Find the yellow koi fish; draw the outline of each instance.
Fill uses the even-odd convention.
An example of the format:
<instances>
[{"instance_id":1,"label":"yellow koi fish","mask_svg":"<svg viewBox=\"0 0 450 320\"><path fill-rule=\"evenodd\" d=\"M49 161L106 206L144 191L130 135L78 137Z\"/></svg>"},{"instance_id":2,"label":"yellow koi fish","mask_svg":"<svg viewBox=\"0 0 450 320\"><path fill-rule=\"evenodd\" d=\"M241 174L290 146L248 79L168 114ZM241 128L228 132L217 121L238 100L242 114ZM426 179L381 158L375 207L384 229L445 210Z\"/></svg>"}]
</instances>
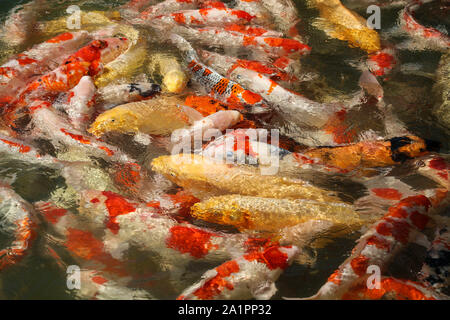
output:
<instances>
[{"instance_id":1,"label":"yellow koi fish","mask_svg":"<svg viewBox=\"0 0 450 320\"><path fill-rule=\"evenodd\" d=\"M310 0L310 3L318 9L320 14L320 20L315 25L323 30L331 37L344 41L348 41L351 46L361 48L369 53L373 53L381 49L379 34L375 30L371 29L367 25L366 20L354 12L348 9L338 0Z\"/></svg>"},{"instance_id":2,"label":"yellow koi fish","mask_svg":"<svg viewBox=\"0 0 450 320\"><path fill-rule=\"evenodd\" d=\"M180 63L176 57L172 55L159 52L161 53L156 53L151 56L148 67L149 72L153 75L158 74L162 77L162 82L163 88L169 92L176 93L181 93L186 87L189 79L186 73L183 69Z\"/></svg>"},{"instance_id":3,"label":"yellow koi fish","mask_svg":"<svg viewBox=\"0 0 450 320\"><path fill-rule=\"evenodd\" d=\"M341 203L323 202L301 199L279 199L255 197L236 195L224 195L226 196L213 197L205 201L195 204L191 209L191 215L196 218L209 222L218 224L234 226L240 230L253 230L275 232L283 228L293 226L311 220L318 220L329 221L335 224L344 225L348 227L356 227L371 221L366 217L363 218L351 205Z\"/></svg>"},{"instance_id":4,"label":"yellow koi fish","mask_svg":"<svg viewBox=\"0 0 450 320\"><path fill-rule=\"evenodd\" d=\"M162 156L154 159L151 164L154 171L162 174L177 185L181 186L190 191L198 198L203 199L212 195L239 194L251 196L267 197L281 199L308 199L320 201L337 202L343 202L339 198L332 194L332 192L319 188L301 180L273 175L263 175L255 168L244 166L234 166L198 155L176 154L178 155Z\"/></svg>"}]
</instances>

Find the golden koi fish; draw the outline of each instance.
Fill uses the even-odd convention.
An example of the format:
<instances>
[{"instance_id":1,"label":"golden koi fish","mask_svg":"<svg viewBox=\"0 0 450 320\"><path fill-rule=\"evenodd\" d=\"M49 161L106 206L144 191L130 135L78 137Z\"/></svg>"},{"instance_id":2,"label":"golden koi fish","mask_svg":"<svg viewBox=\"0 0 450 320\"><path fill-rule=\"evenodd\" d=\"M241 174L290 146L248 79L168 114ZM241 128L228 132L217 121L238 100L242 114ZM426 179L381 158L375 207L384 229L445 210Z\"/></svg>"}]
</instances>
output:
<instances>
[{"instance_id":1,"label":"golden koi fish","mask_svg":"<svg viewBox=\"0 0 450 320\"><path fill-rule=\"evenodd\" d=\"M148 67L149 72L153 75L158 73L162 78L163 88L170 92L175 93L181 93L186 87L189 79L186 73L183 69L180 63L176 57L169 54L163 53L156 53L151 56Z\"/></svg>"},{"instance_id":2,"label":"golden koi fish","mask_svg":"<svg viewBox=\"0 0 450 320\"><path fill-rule=\"evenodd\" d=\"M293 226L311 220L320 220L333 222L335 224L344 225L350 227L357 227L368 222L374 222L365 217L361 216L351 205L341 203L323 202L301 199L281 199L265 198L235 195L224 195L226 196L213 197L205 201L195 204L191 209L191 215L196 218L209 222L218 224L234 226L240 230L253 230L274 232L286 227Z\"/></svg>"},{"instance_id":3,"label":"golden koi fish","mask_svg":"<svg viewBox=\"0 0 450 320\"><path fill-rule=\"evenodd\" d=\"M321 19L315 25L323 30L331 37L344 41L348 41L351 46L360 48L370 53L378 51L381 49L379 34L374 30L367 27L366 20L354 12L348 9L338 0L310 0L310 3L316 7L319 11Z\"/></svg>"},{"instance_id":4,"label":"golden koi fish","mask_svg":"<svg viewBox=\"0 0 450 320\"><path fill-rule=\"evenodd\" d=\"M164 175L170 180L180 186L191 191L198 198L205 198L211 195L238 194L252 196L267 197L281 199L308 199L320 201L337 202L343 202L329 191L319 188L301 180L273 175L263 175L256 169L245 166L234 166L224 163L216 162L212 159L196 155L178 154L169 156L162 156L155 159L151 163L153 170Z\"/></svg>"},{"instance_id":5,"label":"golden koi fish","mask_svg":"<svg viewBox=\"0 0 450 320\"><path fill-rule=\"evenodd\" d=\"M166 135L176 130L193 124L193 120L184 107L178 105L183 105L183 100L176 97L160 96L150 100L130 103L116 107L105 112L98 116L88 131L96 136L100 136L111 131L116 131L122 133L140 133L160 135Z\"/></svg>"}]
</instances>

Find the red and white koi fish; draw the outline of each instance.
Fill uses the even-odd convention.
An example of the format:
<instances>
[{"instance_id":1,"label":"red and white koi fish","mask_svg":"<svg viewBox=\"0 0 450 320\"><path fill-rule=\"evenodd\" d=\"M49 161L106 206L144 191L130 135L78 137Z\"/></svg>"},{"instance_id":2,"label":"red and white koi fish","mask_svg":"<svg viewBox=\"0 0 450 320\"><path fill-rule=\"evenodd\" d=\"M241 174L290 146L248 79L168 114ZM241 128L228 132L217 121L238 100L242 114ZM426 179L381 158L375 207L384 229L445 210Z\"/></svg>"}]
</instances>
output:
<instances>
[{"instance_id":1,"label":"red and white koi fish","mask_svg":"<svg viewBox=\"0 0 450 320\"><path fill-rule=\"evenodd\" d=\"M108 275L103 272L95 270L82 270L80 273L80 289L75 291L77 298L87 300L85 299L104 300L144 300L155 299L147 291L140 289L136 289L128 287L120 281L113 279Z\"/></svg>"},{"instance_id":2,"label":"red and white koi fish","mask_svg":"<svg viewBox=\"0 0 450 320\"><path fill-rule=\"evenodd\" d=\"M447 192L443 195L440 190L436 190L435 194L428 196L420 195L404 198L395 205L389 208L388 213L368 230L360 239L357 246L353 250L351 255L328 279L327 283L321 287L317 294L310 299L342 299L351 287L358 283L359 279L367 275L367 270L369 266L374 265L378 266L381 270L385 269L390 259L407 244L412 241L416 241L422 234L420 233L426 226L429 222L433 207L439 206L442 202Z\"/></svg>"},{"instance_id":3,"label":"red and white koi fish","mask_svg":"<svg viewBox=\"0 0 450 320\"><path fill-rule=\"evenodd\" d=\"M398 59L396 55L395 51L393 47L384 47L380 51L373 53L369 55L366 61L367 67L375 76L384 76L390 73L395 67L398 63Z\"/></svg>"},{"instance_id":4,"label":"red and white koi fish","mask_svg":"<svg viewBox=\"0 0 450 320\"><path fill-rule=\"evenodd\" d=\"M296 38L300 40L296 26L299 21L300 21L298 11L293 1L289 0L260 0L262 4L273 16L278 29L286 35L290 37Z\"/></svg>"},{"instance_id":5,"label":"red and white koi fish","mask_svg":"<svg viewBox=\"0 0 450 320\"><path fill-rule=\"evenodd\" d=\"M424 158L416 160L417 171L421 174L433 180L444 187L445 189L450 190L450 182L449 175L450 165L448 161L440 156L436 155L431 155Z\"/></svg>"},{"instance_id":6,"label":"red and white koi fish","mask_svg":"<svg viewBox=\"0 0 450 320\"><path fill-rule=\"evenodd\" d=\"M382 299L403 300L440 300L444 299L447 300L448 298L426 287L422 284L409 280L402 280L389 277L381 277L379 284L379 288L368 288L366 281L362 281L351 288L342 298L344 300L378 300Z\"/></svg>"},{"instance_id":7,"label":"red and white koi fish","mask_svg":"<svg viewBox=\"0 0 450 320\"><path fill-rule=\"evenodd\" d=\"M203 62L208 66L214 69L221 74L228 75L235 69L239 67L255 71L266 76L275 81L284 81L289 82L298 81L298 78L294 75L288 73L270 64L258 61L252 60L239 59L235 57L222 55L217 53L199 49L197 51Z\"/></svg>"},{"instance_id":8,"label":"red and white koi fish","mask_svg":"<svg viewBox=\"0 0 450 320\"><path fill-rule=\"evenodd\" d=\"M23 199L8 185L0 183L0 223L3 232L5 232L14 239L7 247L0 250L0 271L21 261L29 251L33 241L36 236L36 220L32 206Z\"/></svg>"},{"instance_id":9,"label":"red and white koi fish","mask_svg":"<svg viewBox=\"0 0 450 320\"><path fill-rule=\"evenodd\" d=\"M280 32L265 28L259 25L244 25L234 24L230 24L225 26L224 25L224 30L232 32L235 32L250 36L272 37L281 38L283 37L283 34Z\"/></svg>"},{"instance_id":10,"label":"red and white koi fish","mask_svg":"<svg viewBox=\"0 0 450 320\"><path fill-rule=\"evenodd\" d=\"M96 88L92 77L88 76L84 76L80 79L79 83L62 98L63 101L57 101L53 106L55 109L64 111L68 116L71 123L75 129L84 131L90 122L95 111L94 105L95 101Z\"/></svg>"},{"instance_id":11,"label":"red and white koi fish","mask_svg":"<svg viewBox=\"0 0 450 320\"><path fill-rule=\"evenodd\" d=\"M138 17L138 21L135 22L139 23L141 21L163 14L167 14L178 11L183 10L197 9L197 0L165 0L158 3L145 9L146 10L142 11Z\"/></svg>"},{"instance_id":12,"label":"red and white koi fish","mask_svg":"<svg viewBox=\"0 0 450 320\"><path fill-rule=\"evenodd\" d=\"M42 43L36 45L3 64L0 68L0 95L7 95L13 92L20 92L21 87L25 86L29 79L36 75L43 73L55 68L62 63L65 58L87 41L89 35L87 31L78 31L80 32L64 33L59 35Z\"/></svg>"},{"instance_id":13,"label":"red and white koi fish","mask_svg":"<svg viewBox=\"0 0 450 320\"><path fill-rule=\"evenodd\" d=\"M236 10L241 10L245 11L254 16L253 23L258 24L265 26L273 26L274 20L270 11L261 4L263 3L259 0L235 0L236 5L232 8Z\"/></svg>"},{"instance_id":14,"label":"red and white koi fish","mask_svg":"<svg viewBox=\"0 0 450 320\"><path fill-rule=\"evenodd\" d=\"M173 13L152 17L152 22L161 23L168 25L178 24L188 26L225 26L231 24L236 24L240 25L245 24L249 24L255 17L242 10L235 10L224 8L202 8L204 9L178 11Z\"/></svg>"},{"instance_id":15,"label":"red and white koi fish","mask_svg":"<svg viewBox=\"0 0 450 320\"><path fill-rule=\"evenodd\" d=\"M222 28L214 27L206 27L197 29L175 24L171 29L172 32L177 34L192 42L202 45L237 50L245 50L258 58L265 57L276 59L282 57L296 58L309 53L311 49L308 45L296 40L288 38L257 36L249 36L239 32L226 30ZM161 24L153 23L152 26L160 30L165 28Z\"/></svg>"},{"instance_id":16,"label":"red and white koi fish","mask_svg":"<svg viewBox=\"0 0 450 320\"><path fill-rule=\"evenodd\" d=\"M50 230L50 235L54 237L62 246L65 249L85 268L101 271L113 276L117 279L121 278L125 279L129 276L122 261L123 257L111 251L105 242L94 235L92 225L86 225L86 221L82 221L73 213L50 202L38 202L33 204L43 220L47 223Z\"/></svg>"},{"instance_id":17,"label":"red and white koi fish","mask_svg":"<svg viewBox=\"0 0 450 320\"><path fill-rule=\"evenodd\" d=\"M101 40L95 40L69 57L56 69L42 76L36 80L30 83L22 93L15 104L20 107L28 105L36 99L47 97L53 97L59 93L68 91L78 84L81 78L86 75L95 76L101 72L102 68L102 64L112 61L120 55L128 46L128 40L125 38L109 38Z\"/></svg>"},{"instance_id":18,"label":"red and white koi fish","mask_svg":"<svg viewBox=\"0 0 450 320\"><path fill-rule=\"evenodd\" d=\"M260 300L269 300L277 291L275 283L281 274L292 262L299 250L296 246L272 246L267 248L257 249L246 254L236 259L228 261L214 269L207 271L199 282L186 289L176 300L213 300L236 299L249 299L254 298Z\"/></svg>"},{"instance_id":19,"label":"red and white koi fish","mask_svg":"<svg viewBox=\"0 0 450 320\"><path fill-rule=\"evenodd\" d=\"M188 68L191 72L194 80L198 82L206 91L210 95L226 101L228 103L259 108L267 108L261 96L243 88L242 86L222 76L212 69L208 68L201 63L196 53L189 43L179 35L172 34L170 38L173 43L183 52L185 53L185 60L188 64Z\"/></svg>"},{"instance_id":20,"label":"red and white koi fish","mask_svg":"<svg viewBox=\"0 0 450 320\"><path fill-rule=\"evenodd\" d=\"M414 17L414 12L423 4L434 0L414 0L403 9L400 13L399 19L400 21L400 26L413 37L418 39L421 41L425 41L426 47L431 47L439 49L447 49L450 45L450 37L447 35L434 28L422 26Z\"/></svg>"},{"instance_id":21,"label":"red and white koi fish","mask_svg":"<svg viewBox=\"0 0 450 320\"><path fill-rule=\"evenodd\" d=\"M425 259L424 263L420 272L418 278L429 287L439 292L444 288L448 287L450 283L450 262L449 258L450 252L450 233L447 226L442 228L437 228L435 237Z\"/></svg>"},{"instance_id":22,"label":"red and white koi fish","mask_svg":"<svg viewBox=\"0 0 450 320\"><path fill-rule=\"evenodd\" d=\"M33 146L17 139L1 134L0 135L0 153L5 153L12 156L31 163L53 166L57 161L56 159L48 155L43 155Z\"/></svg>"},{"instance_id":23,"label":"red and white koi fish","mask_svg":"<svg viewBox=\"0 0 450 320\"><path fill-rule=\"evenodd\" d=\"M18 46L22 45L28 40L29 40L37 23L38 15L46 9L48 5L46 0L34 0L21 6L16 7L14 12L9 16L5 23L2 33L3 42L4 41L11 45Z\"/></svg>"},{"instance_id":24,"label":"red and white koi fish","mask_svg":"<svg viewBox=\"0 0 450 320\"><path fill-rule=\"evenodd\" d=\"M343 107L335 104L325 104L316 102L308 99L296 93L284 88L274 81L264 75L254 71L240 67L236 67L230 74L230 79L236 81L263 97L269 104L277 109L282 113L287 115L291 118L294 118L300 127L311 128L321 128L326 125L329 120L333 117L335 113L343 109Z\"/></svg>"},{"instance_id":25,"label":"red and white koi fish","mask_svg":"<svg viewBox=\"0 0 450 320\"><path fill-rule=\"evenodd\" d=\"M77 130L70 125L63 116L57 113L57 111L51 109L48 103L42 102L36 106L37 100L30 108L32 111L31 115L32 119L30 123L32 130L32 135L44 138L49 139L57 149L61 150L70 147L80 148L86 150L91 154L102 158L108 161L116 161L122 163L136 162L134 160L114 146L111 146L98 139L90 137Z\"/></svg>"},{"instance_id":26,"label":"red and white koi fish","mask_svg":"<svg viewBox=\"0 0 450 320\"><path fill-rule=\"evenodd\" d=\"M153 97L161 92L161 88L158 84L146 82L138 82L140 83L118 84L114 84L106 86L97 90L96 100L102 105L101 109L106 110L110 109L115 106L119 105L143 100L148 99Z\"/></svg>"},{"instance_id":27,"label":"red and white koi fish","mask_svg":"<svg viewBox=\"0 0 450 320\"><path fill-rule=\"evenodd\" d=\"M177 260L175 265L180 266L193 260L217 261L224 258L232 258L243 253L248 237L242 234L225 234L194 226L188 223L179 223L164 212L165 208L172 207L173 214L173 206L164 204L169 198L161 198L146 204L132 201L112 192L88 190L81 192L80 214L85 217L95 225L105 227L105 238L115 239L116 243L132 243L143 250L155 252L165 260L164 264L168 267ZM192 199L177 198L178 201L186 201L192 204ZM181 208L186 206L179 204Z\"/></svg>"}]
</instances>

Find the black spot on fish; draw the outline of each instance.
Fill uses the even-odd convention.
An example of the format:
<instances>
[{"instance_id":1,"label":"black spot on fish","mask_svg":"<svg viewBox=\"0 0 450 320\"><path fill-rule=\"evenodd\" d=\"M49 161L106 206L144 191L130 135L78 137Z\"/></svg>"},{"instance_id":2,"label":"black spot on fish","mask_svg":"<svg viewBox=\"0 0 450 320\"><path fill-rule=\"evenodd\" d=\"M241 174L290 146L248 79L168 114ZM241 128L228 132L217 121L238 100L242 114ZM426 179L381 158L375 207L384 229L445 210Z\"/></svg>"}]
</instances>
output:
<instances>
[{"instance_id":1,"label":"black spot on fish","mask_svg":"<svg viewBox=\"0 0 450 320\"><path fill-rule=\"evenodd\" d=\"M391 144L391 157L394 162L404 162L409 159L412 159L408 155L399 151L398 149L404 146L409 145L414 142L413 141L413 140L407 137L394 137L396 138L388 139L389 140Z\"/></svg>"},{"instance_id":2,"label":"black spot on fish","mask_svg":"<svg viewBox=\"0 0 450 320\"><path fill-rule=\"evenodd\" d=\"M152 84L150 89L145 91L143 91L139 84L133 83L132 82L129 86L129 91L130 93L135 92L135 91L139 93L139 95L145 98L148 97L152 96L160 92L161 91L161 87L160 86L156 84Z\"/></svg>"}]
</instances>

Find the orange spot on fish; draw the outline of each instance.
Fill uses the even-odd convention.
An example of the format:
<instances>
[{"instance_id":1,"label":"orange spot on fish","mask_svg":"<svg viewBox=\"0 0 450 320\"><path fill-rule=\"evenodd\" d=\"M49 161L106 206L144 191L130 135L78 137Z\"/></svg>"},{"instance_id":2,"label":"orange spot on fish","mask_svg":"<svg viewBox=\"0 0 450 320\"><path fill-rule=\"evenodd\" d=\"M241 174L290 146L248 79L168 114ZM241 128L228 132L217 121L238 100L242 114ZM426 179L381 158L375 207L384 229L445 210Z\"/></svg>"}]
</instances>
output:
<instances>
[{"instance_id":1,"label":"orange spot on fish","mask_svg":"<svg viewBox=\"0 0 450 320\"><path fill-rule=\"evenodd\" d=\"M402 195L398 190L390 188L375 188L370 190L378 197L390 200L400 200L402 196Z\"/></svg>"},{"instance_id":2,"label":"orange spot on fish","mask_svg":"<svg viewBox=\"0 0 450 320\"><path fill-rule=\"evenodd\" d=\"M226 262L215 269L217 273L217 275L211 279L205 282L205 284L200 288L196 290L193 294L200 299L205 300L209 300L220 294L224 289L233 290L234 286L223 278L229 277L231 274L236 273L240 270L238 263L234 260Z\"/></svg>"},{"instance_id":3,"label":"orange spot on fish","mask_svg":"<svg viewBox=\"0 0 450 320\"><path fill-rule=\"evenodd\" d=\"M112 233L117 234L120 228L118 223L116 219L118 216L127 214L136 210L135 205L129 202L121 196L115 193L107 191L102 191L102 195L106 196L105 204L107 208L109 215L109 221L107 221L106 226L110 229Z\"/></svg>"},{"instance_id":4,"label":"orange spot on fish","mask_svg":"<svg viewBox=\"0 0 450 320\"><path fill-rule=\"evenodd\" d=\"M168 238L166 243L168 247L178 251L182 253L187 253L196 258L201 258L208 254L211 249L218 248L218 246L211 243L211 237L217 237L216 234L192 227L183 226L175 226L170 229L170 237Z\"/></svg>"},{"instance_id":5,"label":"orange spot on fish","mask_svg":"<svg viewBox=\"0 0 450 320\"><path fill-rule=\"evenodd\" d=\"M73 39L73 34L69 32L65 33L63 33L51 39L46 41L48 43L59 43L65 41L67 41Z\"/></svg>"}]
</instances>

